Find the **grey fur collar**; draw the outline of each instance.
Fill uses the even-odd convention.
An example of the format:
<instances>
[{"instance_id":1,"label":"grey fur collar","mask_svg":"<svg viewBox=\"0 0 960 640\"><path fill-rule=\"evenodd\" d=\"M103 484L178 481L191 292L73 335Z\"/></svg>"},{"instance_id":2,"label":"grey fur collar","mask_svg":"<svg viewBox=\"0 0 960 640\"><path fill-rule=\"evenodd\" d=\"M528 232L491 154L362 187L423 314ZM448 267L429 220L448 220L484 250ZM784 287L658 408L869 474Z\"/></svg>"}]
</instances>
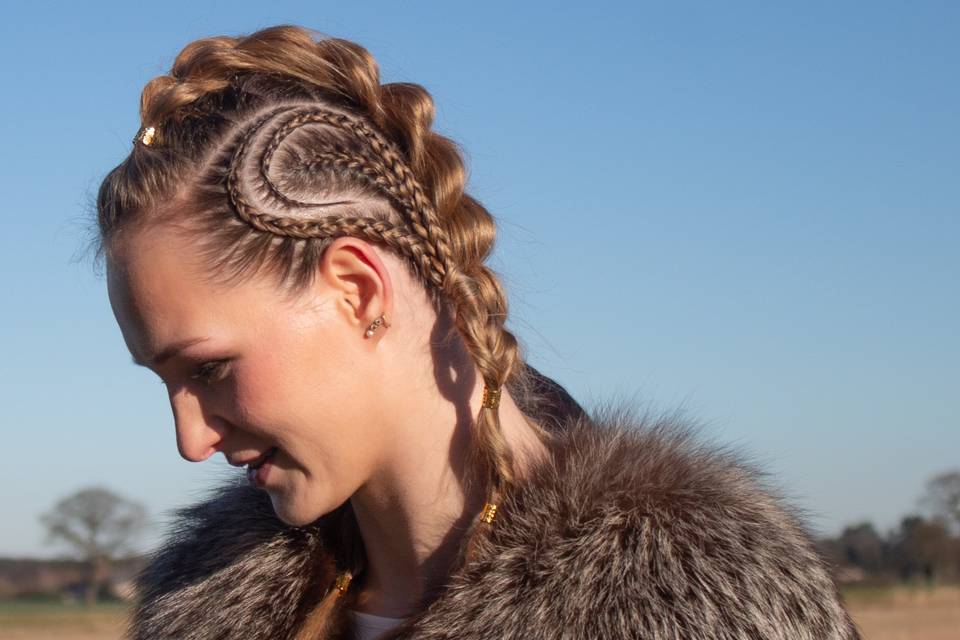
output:
<instances>
[{"instance_id":1,"label":"grey fur collar","mask_svg":"<svg viewBox=\"0 0 960 640\"><path fill-rule=\"evenodd\" d=\"M849 640L859 637L795 512L763 486L760 474L728 452L705 446L679 420L643 420L627 409L607 407L590 418L570 418L558 426L560 435L552 460L541 466L521 488L502 499L496 522L475 558L457 569L436 601L396 633L396 637L421 639L578 638ZM139 597L129 635L138 640L244 638L248 640L294 639L308 603L315 603L330 584L334 570L324 518L309 527L291 528L278 521L264 493L239 484L222 487L211 499L181 512L176 530L138 579Z\"/></svg>"}]
</instances>

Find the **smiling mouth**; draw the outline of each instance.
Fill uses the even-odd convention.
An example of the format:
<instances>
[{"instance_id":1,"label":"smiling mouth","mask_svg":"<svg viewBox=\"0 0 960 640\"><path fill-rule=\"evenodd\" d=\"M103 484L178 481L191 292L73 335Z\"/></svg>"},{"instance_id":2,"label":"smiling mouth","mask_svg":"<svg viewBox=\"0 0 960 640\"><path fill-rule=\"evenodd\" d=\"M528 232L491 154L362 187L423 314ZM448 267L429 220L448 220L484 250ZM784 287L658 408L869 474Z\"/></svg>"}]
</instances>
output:
<instances>
[{"instance_id":1,"label":"smiling mouth","mask_svg":"<svg viewBox=\"0 0 960 640\"><path fill-rule=\"evenodd\" d=\"M247 465L247 473L254 472L271 459L277 453L278 449L277 447L273 447L257 460Z\"/></svg>"},{"instance_id":2,"label":"smiling mouth","mask_svg":"<svg viewBox=\"0 0 960 640\"><path fill-rule=\"evenodd\" d=\"M262 488L266 485L266 477L270 472L271 466L266 466L273 458L279 449L275 447L268 451L259 459L247 465L246 475L249 485Z\"/></svg>"}]
</instances>

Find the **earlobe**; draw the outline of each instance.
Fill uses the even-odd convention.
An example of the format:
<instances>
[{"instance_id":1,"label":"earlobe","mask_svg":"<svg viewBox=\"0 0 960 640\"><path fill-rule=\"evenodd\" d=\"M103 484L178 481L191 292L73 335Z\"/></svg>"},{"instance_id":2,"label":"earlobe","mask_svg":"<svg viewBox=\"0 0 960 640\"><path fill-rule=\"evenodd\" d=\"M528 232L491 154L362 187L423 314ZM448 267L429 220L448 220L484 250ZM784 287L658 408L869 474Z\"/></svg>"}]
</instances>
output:
<instances>
[{"instance_id":1,"label":"earlobe","mask_svg":"<svg viewBox=\"0 0 960 640\"><path fill-rule=\"evenodd\" d=\"M341 296L344 304L350 307L351 322L365 329L365 335L370 338L380 326L389 326L389 320L392 316L392 305L393 289L390 274L375 248L364 240L348 236L337 238L327 247L319 267L321 279Z\"/></svg>"}]
</instances>

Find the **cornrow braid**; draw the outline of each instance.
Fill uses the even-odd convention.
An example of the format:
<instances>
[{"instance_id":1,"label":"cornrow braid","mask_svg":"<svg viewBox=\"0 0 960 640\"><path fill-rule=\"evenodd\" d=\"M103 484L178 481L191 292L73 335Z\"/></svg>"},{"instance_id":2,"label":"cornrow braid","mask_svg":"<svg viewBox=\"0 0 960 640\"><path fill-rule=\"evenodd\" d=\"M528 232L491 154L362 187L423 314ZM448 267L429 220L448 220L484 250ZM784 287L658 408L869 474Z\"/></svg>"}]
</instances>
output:
<instances>
[{"instance_id":1,"label":"cornrow braid","mask_svg":"<svg viewBox=\"0 0 960 640\"><path fill-rule=\"evenodd\" d=\"M295 114L276 131L265 153L263 167L268 167L273 154L282 141L296 128L312 123L322 123L349 131L368 143L371 154L366 157L378 158L378 163L386 169L386 175L394 177L389 193L397 203L402 205L411 219L410 224L433 245L437 247L438 255L449 256L449 248L444 229L439 223L436 212L416 179L393 145L361 119L314 107Z\"/></svg>"},{"instance_id":2,"label":"cornrow braid","mask_svg":"<svg viewBox=\"0 0 960 640\"><path fill-rule=\"evenodd\" d=\"M362 140L370 143L373 153L352 157L342 150L334 148L345 157L342 165L369 179L397 204L408 218L408 224L424 240L434 262L433 268L437 272L441 285L448 268L450 250L445 231L437 219L436 213L423 195L423 191L395 148L361 119L338 113L317 106L293 108L291 116L278 127L265 149L260 161L260 175L273 192L280 193L269 176L269 169L274 155L282 142L296 129L311 124L326 124L357 135ZM308 203L294 201L297 205L309 207ZM252 135L257 132L253 128L248 135ZM231 171L231 176L235 176L235 171Z\"/></svg>"}]
</instances>

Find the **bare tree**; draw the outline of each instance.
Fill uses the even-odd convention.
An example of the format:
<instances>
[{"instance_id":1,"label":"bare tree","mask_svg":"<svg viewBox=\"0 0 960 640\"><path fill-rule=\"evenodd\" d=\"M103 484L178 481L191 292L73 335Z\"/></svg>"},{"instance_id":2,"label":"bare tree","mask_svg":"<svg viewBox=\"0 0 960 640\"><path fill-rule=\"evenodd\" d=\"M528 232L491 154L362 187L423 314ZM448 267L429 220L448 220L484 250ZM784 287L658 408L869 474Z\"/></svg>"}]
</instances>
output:
<instances>
[{"instance_id":1,"label":"bare tree","mask_svg":"<svg viewBox=\"0 0 960 640\"><path fill-rule=\"evenodd\" d=\"M921 578L930 583L945 579L956 579L956 548L944 521L940 519L929 520L915 515L903 518L899 531L893 535L893 559L903 580L908 580Z\"/></svg>"},{"instance_id":2,"label":"bare tree","mask_svg":"<svg viewBox=\"0 0 960 640\"><path fill-rule=\"evenodd\" d=\"M925 493L921 499L923 504L931 510L934 516L941 518L956 531L960 531L960 470L941 473L927 481Z\"/></svg>"},{"instance_id":3,"label":"bare tree","mask_svg":"<svg viewBox=\"0 0 960 640\"><path fill-rule=\"evenodd\" d=\"M869 574L876 575L882 571L886 553L884 541L871 523L867 522L846 527L842 533L838 541L843 560L862 569Z\"/></svg>"},{"instance_id":4,"label":"bare tree","mask_svg":"<svg viewBox=\"0 0 960 640\"><path fill-rule=\"evenodd\" d=\"M73 548L89 565L89 574L85 594L85 603L94 604L101 585L107 576L111 560L133 550L133 544L146 523L146 511L143 505L125 498L101 487L84 488L61 500L47 513L40 517L47 529L49 540L63 542Z\"/></svg>"}]
</instances>

